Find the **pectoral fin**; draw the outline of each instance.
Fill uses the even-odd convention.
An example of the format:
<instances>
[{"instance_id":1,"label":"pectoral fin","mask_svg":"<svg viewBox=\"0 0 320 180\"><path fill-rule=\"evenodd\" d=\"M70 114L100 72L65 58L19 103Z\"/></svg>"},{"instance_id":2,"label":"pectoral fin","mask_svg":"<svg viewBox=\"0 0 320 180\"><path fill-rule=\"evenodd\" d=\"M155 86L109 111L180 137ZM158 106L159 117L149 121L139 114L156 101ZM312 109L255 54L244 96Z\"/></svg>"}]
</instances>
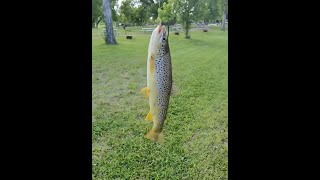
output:
<instances>
[{"instance_id":1,"label":"pectoral fin","mask_svg":"<svg viewBox=\"0 0 320 180\"><path fill-rule=\"evenodd\" d=\"M145 87L141 89L141 91L145 97L149 97L150 93L150 89L147 87Z\"/></svg>"}]
</instances>

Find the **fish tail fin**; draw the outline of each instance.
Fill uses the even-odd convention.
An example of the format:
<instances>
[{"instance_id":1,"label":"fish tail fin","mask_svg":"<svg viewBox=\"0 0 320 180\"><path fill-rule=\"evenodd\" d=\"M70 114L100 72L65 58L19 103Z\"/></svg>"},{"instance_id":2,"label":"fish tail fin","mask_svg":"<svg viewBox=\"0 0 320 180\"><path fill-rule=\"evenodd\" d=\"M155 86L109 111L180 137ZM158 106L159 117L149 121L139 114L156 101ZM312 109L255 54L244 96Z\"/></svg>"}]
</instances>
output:
<instances>
[{"instance_id":1,"label":"fish tail fin","mask_svg":"<svg viewBox=\"0 0 320 180\"><path fill-rule=\"evenodd\" d=\"M155 131L153 128L145 135L145 138L149 139L155 142L158 142L160 144L164 144L164 139L163 130L160 132Z\"/></svg>"}]
</instances>

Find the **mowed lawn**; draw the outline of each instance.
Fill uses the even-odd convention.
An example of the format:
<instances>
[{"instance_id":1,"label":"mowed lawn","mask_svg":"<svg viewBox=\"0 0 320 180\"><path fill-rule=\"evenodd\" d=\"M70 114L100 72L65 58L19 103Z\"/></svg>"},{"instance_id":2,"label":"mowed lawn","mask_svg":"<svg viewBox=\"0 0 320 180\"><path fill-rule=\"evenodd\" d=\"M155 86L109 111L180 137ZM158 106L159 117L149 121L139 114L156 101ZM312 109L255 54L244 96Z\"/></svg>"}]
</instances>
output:
<instances>
[{"instance_id":1,"label":"mowed lawn","mask_svg":"<svg viewBox=\"0 0 320 180\"><path fill-rule=\"evenodd\" d=\"M148 101L140 93L141 88L145 87L147 82L147 52L150 35L140 33L139 28L127 33L133 35L133 40L126 40L123 35L115 37L119 44L115 46L106 46L100 35L101 31L96 29L92 30L92 111L92 178L96 180L109 179L203 179L224 180L228 179L228 53L228 32L220 31L218 27L212 27L207 33L197 30L190 32L191 39L185 39L183 35L176 36L170 32L169 41L171 52L175 92L170 101L167 119L164 126L165 144L160 145L143 138L153 124L144 120L149 110ZM123 34L123 29L119 28L118 30Z\"/></svg>"}]
</instances>

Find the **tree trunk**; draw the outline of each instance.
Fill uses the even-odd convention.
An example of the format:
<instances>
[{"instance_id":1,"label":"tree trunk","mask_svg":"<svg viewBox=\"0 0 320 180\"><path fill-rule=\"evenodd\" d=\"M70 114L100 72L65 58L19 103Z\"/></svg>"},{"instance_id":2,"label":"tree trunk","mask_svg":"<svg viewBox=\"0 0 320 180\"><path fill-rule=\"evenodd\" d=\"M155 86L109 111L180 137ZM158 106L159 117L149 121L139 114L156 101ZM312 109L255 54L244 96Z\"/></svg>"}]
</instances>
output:
<instances>
[{"instance_id":1,"label":"tree trunk","mask_svg":"<svg viewBox=\"0 0 320 180\"><path fill-rule=\"evenodd\" d=\"M225 31L225 25L227 10L227 6L226 8L227 4L226 3L228 2L224 1L224 10L222 19L221 30L224 31Z\"/></svg>"},{"instance_id":2,"label":"tree trunk","mask_svg":"<svg viewBox=\"0 0 320 180\"><path fill-rule=\"evenodd\" d=\"M101 20L101 19L100 17L97 21L96 26L97 29L98 27L98 26Z\"/></svg>"},{"instance_id":3,"label":"tree trunk","mask_svg":"<svg viewBox=\"0 0 320 180\"><path fill-rule=\"evenodd\" d=\"M95 19L93 17L92 22L92 28L96 27L95 26Z\"/></svg>"},{"instance_id":4,"label":"tree trunk","mask_svg":"<svg viewBox=\"0 0 320 180\"><path fill-rule=\"evenodd\" d=\"M186 21L185 32L185 38L190 38L189 33L190 25L192 24L189 25L188 21L187 23Z\"/></svg>"},{"instance_id":5,"label":"tree trunk","mask_svg":"<svg viewBox=\"0 0 320 180\"><path fill-rule=\"evenodd\" d=\"M106 31L106 36L105 40L107 44L113 44L113 45L117 44L114 34L112 23L112 19L111 4L110 0L103 0L103 6L105 19Z\"/></svg>"},{"instance_id":6,"label":"tree trunk","mask_svg":"<svg viewBox=\"0 0 320 180\"><path fill-rule=\"evenodd\" d=\"M187 29L186 28L185 34L185 38L188 38L189 34L189 30Z\"/></svg>"},{"instance_id":7,"label":"tree trunk","mask_svg":"<svg viewBox=\"0 0 320 180\"><path fill-rule=\"evenodd\" d=\"M221 30L224 31L225 31L225 26L226 16L226 12L225 10L222 18Z\"/></svg>"}]
</instances>

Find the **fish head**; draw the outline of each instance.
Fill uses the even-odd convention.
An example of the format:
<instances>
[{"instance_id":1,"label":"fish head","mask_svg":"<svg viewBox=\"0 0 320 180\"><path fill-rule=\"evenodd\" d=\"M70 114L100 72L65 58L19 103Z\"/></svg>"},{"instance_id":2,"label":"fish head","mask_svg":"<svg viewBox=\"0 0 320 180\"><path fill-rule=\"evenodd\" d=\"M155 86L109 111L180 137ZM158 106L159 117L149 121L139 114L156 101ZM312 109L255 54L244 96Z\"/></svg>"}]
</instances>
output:
<instances>
[{"instance_id":1,"label":"fish head","mask_svg":"<svg viewBox=\"0 0 320 180\"><path fill-rule=\"evenodd\" d=\"M166 30L165 26L161 24L159 24L154 30L151 36L150 42L151 52L152 50L154 54L158 54L156 53L161 49L166 49L166 48L168 44L168 32Z\"/></svg>"}]
</instances>

